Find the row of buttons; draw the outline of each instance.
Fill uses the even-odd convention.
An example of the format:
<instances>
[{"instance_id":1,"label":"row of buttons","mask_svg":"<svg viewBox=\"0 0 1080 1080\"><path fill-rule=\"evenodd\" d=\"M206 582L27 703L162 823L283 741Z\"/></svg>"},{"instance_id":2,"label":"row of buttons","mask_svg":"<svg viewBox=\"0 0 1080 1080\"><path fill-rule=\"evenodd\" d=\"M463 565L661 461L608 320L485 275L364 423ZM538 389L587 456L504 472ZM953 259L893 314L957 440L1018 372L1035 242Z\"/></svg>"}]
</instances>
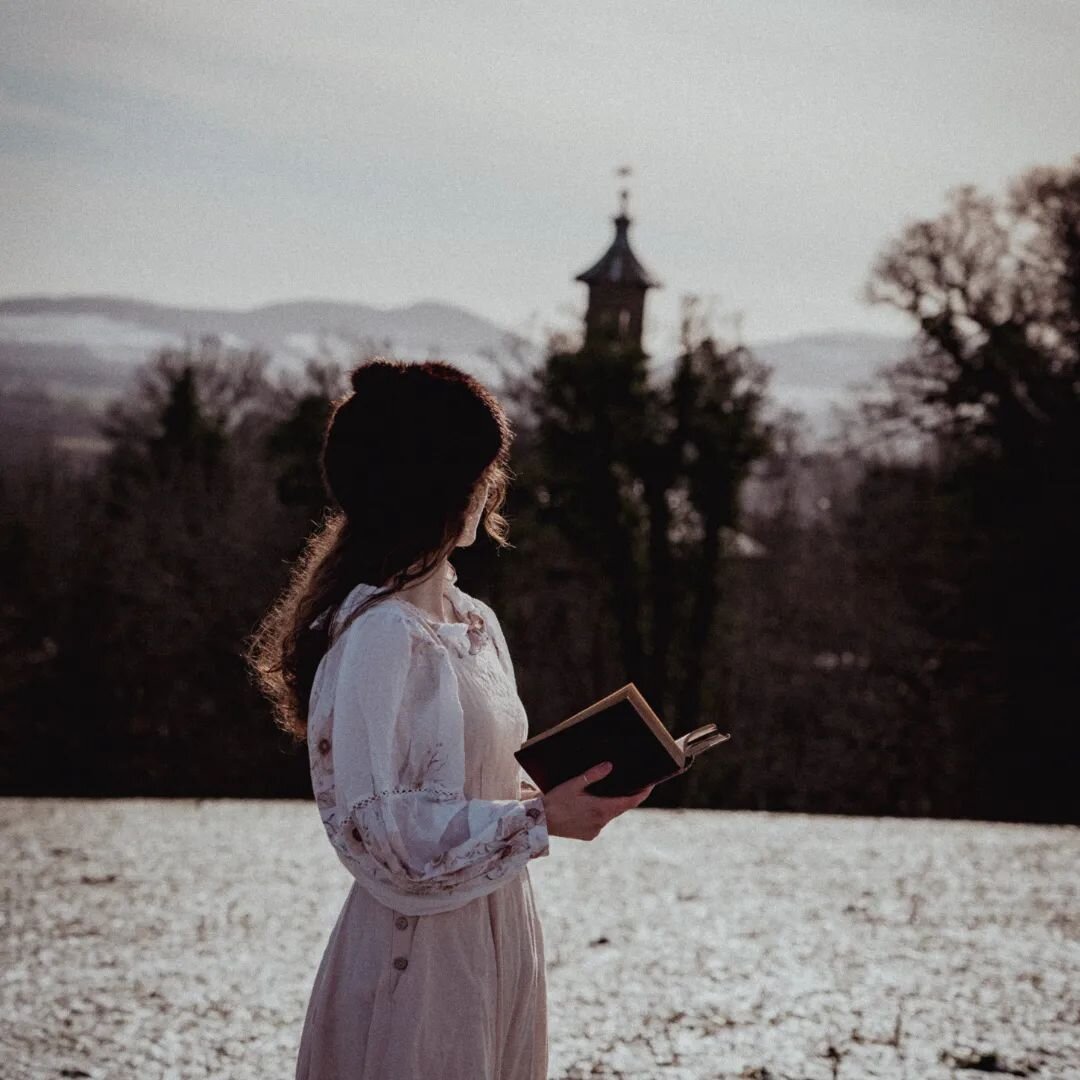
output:
<instances>
[{"instance_id":1,"label":"row of buttons","mask_svg":"<svg viewBox=\"0 0 1080 1080\"><path fill-rule=\"evenodd\" d=\"M408 959L404 956L398 956L393 958L392 963L395 969L400 971L406 969L408 965ZM398 915L395 920L395 925L397 929L404 930L408 928L408 918L403 915ZM528 816L534 820L538 819L540 815L540 810L535 807L531 807L526 810Z\"/></svg>"},{"instance_id":2,"label":"row of buttons","mask_svg":"<svg viewBox=\"0 0 1080 1080\"><path fill-rule=\"evenodd\" d=\"M404 956L397 956L392 961L394 968L400 971L405 969L408 964L408 959ZM398 930L405 930L408 926L408 918L403 915L398 915L395 920L395 925Z\"/></svg>"}]
</instances>

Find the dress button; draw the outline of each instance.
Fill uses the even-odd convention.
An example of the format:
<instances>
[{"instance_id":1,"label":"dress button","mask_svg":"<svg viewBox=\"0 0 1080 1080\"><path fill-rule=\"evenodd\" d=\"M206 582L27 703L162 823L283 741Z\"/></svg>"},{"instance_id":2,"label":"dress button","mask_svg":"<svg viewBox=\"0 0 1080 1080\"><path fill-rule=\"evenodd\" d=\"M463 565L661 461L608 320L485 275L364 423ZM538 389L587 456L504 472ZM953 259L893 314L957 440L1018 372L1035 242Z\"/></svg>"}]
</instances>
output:
<instances>
[{"instance_id":1,"label":"dress button","mask_svg":"<svg viewBox=\"0 0 1080 1080\"><path fill-rule=\"evenodd\" d=\"M395 921L396 928L403 930L408 927L408 918L400 914Z\"/></svg>"},{"instance_id":2,"label":"dress button","mask_svg":"<svg viewBox=\"0 0 1080 1080\"><path fill-rule=\"evenodd\" d=\"M403 970L407 967L408 961L406 957L402 956L398 956L393 959L393 966L399 970Z\"/></svg>"}]
</instances>

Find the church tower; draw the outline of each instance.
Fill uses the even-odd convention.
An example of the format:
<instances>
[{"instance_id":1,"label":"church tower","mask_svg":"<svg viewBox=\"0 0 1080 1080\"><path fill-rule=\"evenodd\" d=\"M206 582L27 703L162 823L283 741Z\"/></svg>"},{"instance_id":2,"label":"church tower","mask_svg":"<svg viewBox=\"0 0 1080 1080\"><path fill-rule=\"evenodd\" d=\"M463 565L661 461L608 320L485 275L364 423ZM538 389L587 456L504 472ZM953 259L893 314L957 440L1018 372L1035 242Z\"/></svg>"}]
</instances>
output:
<instances>
[{"instance_id":1,"label":"church tower","mask_svg":"<svg viewBox=\"0 0 1080 1080\"><path fill-rule=\"evenodd\" d=\"M598 261L574 278L588 285L589 293L585 324L586 345L614 344L641 349L646 289L662 285L644 267L630 248L628 231L631 220L627 212L629 192L625 188L620 191L620 210L614 218L615 236L610 246ZM626 175L629 169L619 169L620 175Z\"/></svg>"}]
</instances>

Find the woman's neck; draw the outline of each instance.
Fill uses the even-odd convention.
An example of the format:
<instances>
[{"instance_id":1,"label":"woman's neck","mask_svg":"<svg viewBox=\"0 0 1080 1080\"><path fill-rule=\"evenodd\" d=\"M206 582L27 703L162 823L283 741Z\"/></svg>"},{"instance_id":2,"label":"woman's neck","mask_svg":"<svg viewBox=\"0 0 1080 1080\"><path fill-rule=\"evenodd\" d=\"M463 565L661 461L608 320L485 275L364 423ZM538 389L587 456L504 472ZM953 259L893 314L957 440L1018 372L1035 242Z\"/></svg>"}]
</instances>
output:
<instances>
[{"instance_id":1,"label":"woman's neck","mask_svg":"<svg viewBox=\"0 0 1080 1080\"><path fill-rule=\"evenodd\" d=\"M425 578L410 583L400 591L399 595L432 616L436 620L442 622L450 622L458 618L446 596L449 586L450 578L448 558L444 557Z\"/></svg>"}]
</instances>

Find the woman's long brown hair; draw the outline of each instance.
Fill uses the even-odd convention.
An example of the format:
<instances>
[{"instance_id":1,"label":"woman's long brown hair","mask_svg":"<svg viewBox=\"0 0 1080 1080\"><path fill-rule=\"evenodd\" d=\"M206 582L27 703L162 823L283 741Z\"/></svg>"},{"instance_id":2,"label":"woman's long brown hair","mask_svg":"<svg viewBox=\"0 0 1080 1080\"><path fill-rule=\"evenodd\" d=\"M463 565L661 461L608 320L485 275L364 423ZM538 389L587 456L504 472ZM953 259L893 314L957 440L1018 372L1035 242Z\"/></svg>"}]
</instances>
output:
<instances>
[{"instance_id":1,"label":"woman's long brown hair","mask_svg":"<svg viewBox=\"0 0 1080 1080\"><path fill-rule=\"evenodd\" d=\"M376 603L427 574L454 549L481 483L491 484L479 524L500 547L508 547L508 521L500 514L512 474L508 461L513 432L499 401L476 379L445 361L410 362L377 357L350 371L352 393L333 403L320 454L320 468L331 506L295 561L288 583L245 644L245 660L260 690L272 704L275 723L299 742L306 738L309 699L319 661L346 626L335 626L335 614L343 601L359 582L385 587L385 591L369 596L350 613L349 622Z\"/></svg>"}]
</instances>

